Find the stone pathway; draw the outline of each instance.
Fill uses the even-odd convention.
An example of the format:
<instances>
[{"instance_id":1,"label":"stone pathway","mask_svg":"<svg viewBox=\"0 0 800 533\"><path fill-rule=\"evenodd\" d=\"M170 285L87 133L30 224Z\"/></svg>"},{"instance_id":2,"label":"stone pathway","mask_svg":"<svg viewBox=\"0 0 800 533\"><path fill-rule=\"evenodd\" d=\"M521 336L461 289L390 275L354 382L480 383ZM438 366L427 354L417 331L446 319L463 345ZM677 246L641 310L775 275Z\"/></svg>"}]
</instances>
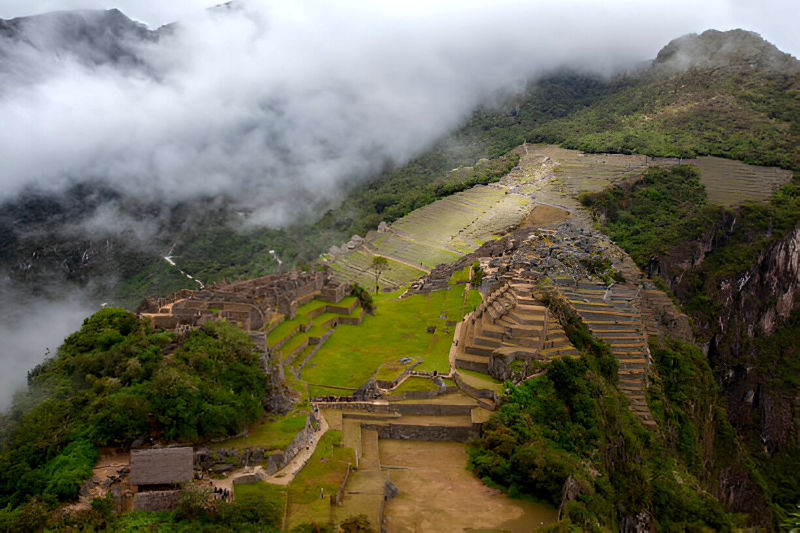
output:
<instances>
[{"instance_id":1,"label":"stone pathway","mask_svg":"<svg viewBox=\"0 0 800 533\"><path fill-rule=\"evenodd\" d=\"M231 471L227 477L223 479L212 479L213 485L218 488L227 489L232 492L233 488L233 481L239 477L252 474L257 474L263 481L274 484L286 486L291 482L312 456L321 438L328 430L329 426L324 416L319 416L320 426L317 431L313 434L311 443L307 448L303 448L285 467L271 475L267 475L262 466L250 467L244 467Z\"/></svg>"}]
</instances>

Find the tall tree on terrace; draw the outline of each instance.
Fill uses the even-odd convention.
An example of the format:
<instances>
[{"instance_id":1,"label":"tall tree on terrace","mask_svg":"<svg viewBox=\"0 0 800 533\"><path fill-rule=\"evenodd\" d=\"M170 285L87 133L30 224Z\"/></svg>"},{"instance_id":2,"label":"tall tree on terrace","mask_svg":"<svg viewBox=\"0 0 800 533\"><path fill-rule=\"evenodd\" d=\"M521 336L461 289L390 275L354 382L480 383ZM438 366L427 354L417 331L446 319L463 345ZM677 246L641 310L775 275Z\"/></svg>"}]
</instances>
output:
<instances>
[{"instance_id":1,"label":"tall tree on terrace","mask_svg":"<svg viewBox=\"0 0 800 533\"><path fill-rule=\"evenodd\" d=\"M386 269L388 265L388 261L386 257L380 256L374 256L370 268L374 271L375 275L375 293L377 293L379 289L378 281L381 273Z\"/></svg>"}]
</instances>

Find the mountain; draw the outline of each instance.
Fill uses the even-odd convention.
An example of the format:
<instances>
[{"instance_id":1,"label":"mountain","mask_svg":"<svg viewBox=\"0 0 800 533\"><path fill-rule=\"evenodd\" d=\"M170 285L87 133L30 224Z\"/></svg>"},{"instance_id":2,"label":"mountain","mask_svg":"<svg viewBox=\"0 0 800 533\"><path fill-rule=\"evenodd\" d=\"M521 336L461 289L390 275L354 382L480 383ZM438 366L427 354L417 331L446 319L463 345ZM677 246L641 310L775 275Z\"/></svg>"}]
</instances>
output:
<instances>
[{"instance_id":1,"label":"mountain","mask_svg":"<svg viewBox=\"0 0 800 533\"><path fill-rule=\"evenodd\" d=\"M135 50L144 43L157 41L159 33L148 29L145 25L133 21L116 8L105 11L93 10L63 11L6 20L0 19L0 71L7 75L28 77L41 75L43 69L56 68L66 55L89 67L108 65L123 69L142 69L146 67ZM35 56L37 63L34 68L26 69L26 63L31 62ZM42 64L44 59L48 64Z\"/></svg>"},{"instance_id":2,"label":"mountain","mask_svg":"<svg viewBox=\"0 0 800 533\"><path fill-rule=\"evenodd\" d=\"M352 187L339 205L319 214L319 219L275 229L241 228L244 214L225 195L181 202L136 199L112 187L100 175L77 181L61 193L32 189L0 205L0 284L49 297L71 286L87 289L95 298L133 308L140 299L223 279L259 276L312 261L329 247L475 184L491 183L515 167L519 159L511 150L523 142L546 142L594 153L622 153L681 160L707 155L792 170L795 176L767 201L716 205L687 169L664 171L582 198L599 227L631 255L656 283L668 290L692 320L694 339L703 349L681 345L660 349L656 364L663 376L651 398L659 402L674 431L665 436L666 445L691 458L698 486L678 487L688 501L703 506L713 494L713 521L724 511L748 516L743 523L775 528L800 501L800 483L790 475L800 464L797 351L799 270L800 62L749 31L708 31L674 39L649 63L608 80L572 71L553 72L502 103L478 109L459 127L406 166L386 169L366 184ZM25 49L46 51L57 69L59 54L69 54L86 65L132 69L154 77L158 70L142 61L136 50L169 29L151 31L113 10L104 12L66 12L0 22L0 71L16 76L34 76L24 68ZM577 366L562 370L580 382L587 369ZM99 345L92 349L116 365L116 354ZM515 415L493 427L500 434L518 421ZM600 383L611 399L619 395L611 379ZM642 431L634 440L645 448L650 437ZM586 389L563 401L585 401ZM531 398L514 397L522 413ZM618 421L614 431L628 431L630 421ZM148 339L166 352L167 339ZM715 462L728 454L735 465ZM82 366L92 364L73 349Z\"/></svg>"}]
</instances>

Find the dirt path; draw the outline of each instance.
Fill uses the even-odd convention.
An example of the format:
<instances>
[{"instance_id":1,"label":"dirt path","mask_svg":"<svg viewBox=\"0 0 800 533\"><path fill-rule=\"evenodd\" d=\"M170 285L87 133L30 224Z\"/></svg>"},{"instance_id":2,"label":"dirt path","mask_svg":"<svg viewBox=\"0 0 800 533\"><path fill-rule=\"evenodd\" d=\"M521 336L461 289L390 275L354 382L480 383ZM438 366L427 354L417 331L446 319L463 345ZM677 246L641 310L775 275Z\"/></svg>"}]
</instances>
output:
<instances>
[{"instance_id":1,"label":"dirt path","mask_svg":"<svg viewBox=\"0 0 800 533\"><path fill-rule=\"evenodd\" d=\"M320 426L318 430L313 434L311 443L307 448L303 449L282 469L269 476L264 477L265 482L281 485L288 485L294 478L298 472L302 469L313 454L317 445L321 438L329 428L327 421L324 416L319 416Z\"/></svg>"},{"instance_id":2,"label":"dirt path","mask_svg":"<svg viewBox=\"0 0 800 533\"><path fill-rule=\"evenodd\" d=\"M312 456L320 439L329 428L328 424L324 417L320 415L320 428L312 435L312 441L308 447L303 449L282 469L271 475L267 475L262 466L241 468L231 471L227 477L222 479L211 479L212 486L222 489L226 489L233 493L233 481L238 477L255 473L259 475L265 482L284 486L289 484Z\"/></svg>"}]
</instances>

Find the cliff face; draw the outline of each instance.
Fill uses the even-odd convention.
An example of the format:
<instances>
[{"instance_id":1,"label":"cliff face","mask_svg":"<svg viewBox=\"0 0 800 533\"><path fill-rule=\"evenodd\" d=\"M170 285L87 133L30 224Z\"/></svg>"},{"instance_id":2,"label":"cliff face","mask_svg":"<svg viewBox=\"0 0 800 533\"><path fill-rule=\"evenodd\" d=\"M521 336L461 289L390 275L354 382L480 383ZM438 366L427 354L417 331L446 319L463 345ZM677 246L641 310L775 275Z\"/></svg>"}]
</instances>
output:
<instances>
[{"instance_id":1,"label":"cliff face","mask_svg":"<svg viewBox=\"0 0 800 533\"><path fill-rule=\"evenodd\" d=\"M757 259L749 268L719 276L704 267L709 255L728 245L730 235L737 222L735 215L725 214L716 226L709 231L706 239L686 245L661 257L654 258L649 265L650 274L659 274L681 300L685 301L698 290L698 283L702 283L702 295L708 299L708 307L701 312L692 312L698 336L705 342L710 360L727 400L730 421L739 429L755 424L766 452L771 456L789 439L793 430L793 405L797 400L798 389L788 390L785 381L798 378L785 375L794 371L783 364L792 355L779 350L766 361L757 348L759 343L783 327L798 304L797 296L800 292L800 222L792 228L781 238L773 241L758 253Z\"/></svg>"}]
</instances>

